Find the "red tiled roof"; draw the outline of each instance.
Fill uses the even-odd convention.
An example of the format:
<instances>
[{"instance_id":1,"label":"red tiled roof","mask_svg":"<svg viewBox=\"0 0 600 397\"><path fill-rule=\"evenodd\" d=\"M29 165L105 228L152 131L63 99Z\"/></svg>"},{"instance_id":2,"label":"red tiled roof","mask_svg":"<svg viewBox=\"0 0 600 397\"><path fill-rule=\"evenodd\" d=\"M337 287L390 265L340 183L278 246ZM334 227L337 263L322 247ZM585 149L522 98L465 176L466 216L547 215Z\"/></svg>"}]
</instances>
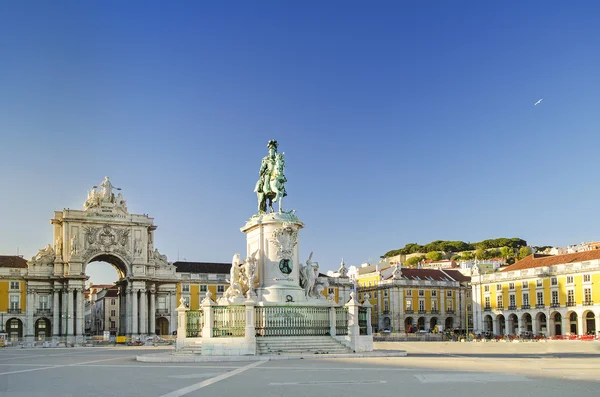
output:
<instances>
[{"instance_id":1,"label":"red tiled roof","mask_svg":"<svg viewBox=\"0 0 600 397\"><path fill-rule=\"evenodd\" d=\"M469 282L471 281L471 277L465 275L460 272L461 271L456 270L442 269L443 273L444 272L457 281L462 282L464 281Z\"/></svg>"},{"instance_id":2,"label":"red tiled roof","mask_svg":"<svg viewBox=\"0 0 600 397\"><path fill-rule=\"evenodd\" d=\"M21 256L0 256L0 267L15 268L27 268L27 261Z\"/></svg>"},{"instance_id":3,"label":"red tiled roof","mask_svg":"<svg viewBox=\"0 0 600 397\"><path fill-rule=\"evenodd\" d=\"M449 275L445 274L442 270L434 269L403 268L401 269L403 278L410 280L423 280L446 281L453 281ZM391 278L391 276L387 278Z\"/></svg>"},{"instance_id":4,"label":"red tiled roof","mask_svg":"<svg viewBox=\"0 0 600 397\"><path fill-rule=\"evenodd\" d=\"M551 266L570 263L588 261L598 259L600 259L600 250L590 250L592 251L587 251L561 255L554 255L532 254L510 266L505 267L500 271L504 272L534 268Z\"/></svg>"}]
</instances>

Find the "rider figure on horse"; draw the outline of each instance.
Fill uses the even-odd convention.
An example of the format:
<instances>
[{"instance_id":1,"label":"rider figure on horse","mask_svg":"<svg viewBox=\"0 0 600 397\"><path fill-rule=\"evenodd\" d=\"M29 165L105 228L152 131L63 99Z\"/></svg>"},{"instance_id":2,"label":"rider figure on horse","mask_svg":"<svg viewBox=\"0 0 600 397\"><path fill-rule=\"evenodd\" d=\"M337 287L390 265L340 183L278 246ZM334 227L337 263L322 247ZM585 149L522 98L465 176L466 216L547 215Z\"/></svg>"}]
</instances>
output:
<instances>
[{"instance_id":1,"label":"rider figure on horse","mask_svg":"<svg viewBox=\"0 0 600 397\"><path fill-rule=\"evenodd\" d=\"M257 194L258 202L258 209L259 213L265 213L267 210L267 200L269 200L269 208L273 211L273 202L280 201L279 210L282 211L281 203L281 199L287 195L285 191L284 183L287 181L283 173L283 168L284 164L283 153L279 154L277 152L278 144L276 140L270 140L267 146L270 153L262 159L259 175L259 179L256 184L254 190Z\"/></svg>"}]
</instances>

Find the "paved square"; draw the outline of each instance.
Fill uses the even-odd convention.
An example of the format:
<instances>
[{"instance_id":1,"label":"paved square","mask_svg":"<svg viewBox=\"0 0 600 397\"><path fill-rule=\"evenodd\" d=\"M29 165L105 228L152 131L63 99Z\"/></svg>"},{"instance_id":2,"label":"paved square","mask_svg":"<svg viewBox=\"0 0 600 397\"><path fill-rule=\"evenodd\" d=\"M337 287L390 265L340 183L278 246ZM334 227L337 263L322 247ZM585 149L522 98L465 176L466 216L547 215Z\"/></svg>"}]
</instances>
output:
<instances>
[{"instance_id":1,"label":"paved square","mask_svg":"<svg viewBox=\"0 0 600 397\"><path fill-rule=\"evenodd\" d=\"M564 342L524 344L520 346L497 343L491 344L422 342L418 343L380 343L375 348L407 350L410 356L395 358L294 360L261 362L257 361L166 364L141 363L134 360L136 355L167 350L123 347L112 348L18 349L7 348L0 351L0 397L15 396L57 396L78 397L97 396L168 397L191 396L344 396L353 395L386 396L413 396L417 395L438 396L512 396L521 395L549 397L571 395L594 395L597 387L600 370L600 351L597 344Z\"/></svg>"}]
</instances>

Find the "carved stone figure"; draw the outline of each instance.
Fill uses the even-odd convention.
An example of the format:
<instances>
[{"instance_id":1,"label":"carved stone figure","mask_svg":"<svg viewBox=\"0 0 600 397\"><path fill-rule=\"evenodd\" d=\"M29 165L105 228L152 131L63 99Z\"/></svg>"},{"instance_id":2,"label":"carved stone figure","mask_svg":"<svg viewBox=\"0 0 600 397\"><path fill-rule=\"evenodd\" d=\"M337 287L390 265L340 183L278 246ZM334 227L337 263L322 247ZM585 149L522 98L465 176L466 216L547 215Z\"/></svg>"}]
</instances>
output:
<instances>
[{"instance_id":1,"label":"carved stone figure","mask_svg":"<svg viewBox=\"0 0 600 397\"><path fill-rule=\"evenodd\" d=\"M285 187L287 180L284 174L285 162L283 153L279 154L277 152L278 144L276 140L272 140L267 143L269 154L262 159L261 166L259 172L259 178L253 191L257 193L258 203L258 214L267 213L267 200L271 212L274 212L273 203L279 201L279 213L283 210L281 201L287 194Z\"/></svg>"},{"instance_id":2,"label":"carved stone figure","mask_svg":"<svg viewBox=\"0 0 600 397\"><path fill-rule=\"evenodd\" d=\"M311 252L307 261L306 260L306 264L301 267L300 272L300 285L304 290L306 298L312 297L316 297L313 290L318 276L318 272L319 266L317 262L312 261L313 252Z\"/></svg>"},{"instance_id":3,"label":"carved stone figure","mask_svg":"<svg viewBox=\"0 0 600 397\"><path fill-rule=\"evenodd\" d=\"M222 298L219 299L219 304L225 304L232 303L235 299L243 297L243 293L241 283L241 276L240 254L234 254L232 261L232 265L230 270L229 287L225 292Z\"/></svg>"},{"instance_id":4,"label":"carved stone figure","mask_svg":"<svg viewBox=\"0 0 600 397\"><path fill-rule=\"evenodd\" d=\"M53 263L55 259L55 251L49 243L45 248L39 250L35 256L31 258L30 263L34 265L49 265Z\"/></svg>"},{"instance_id":5,"label":"carved stone figure","mask_svg":"<svg viewBox=\"0 0 600 397\"><path fill-rule=\"evenodd\" d=\"M162 266L168 266L168 262L167 257L166 255L162 255L158 250L159 249L155 249L152 256L155 262L159 267Z\"/></svg>"},{"instance_id":6,"label":"carved stone figure","mask_svg":"<svg viewBox=\"0 0 600 397\"><path fill-rule=\"evenodd\" d=\"M260 251L257 249L244 261L242 271L242 282L241 280L243 294L248 297L252 297L256 296L254 288L255 290L257 262L258 264L257 253Z\"/></svg>"},{"instance_id":7,"label":"carved stone figure","mask_svg":"<svg viewBox=\"0 0 600 397\"><path fill-rule=\"evenodd\" d=\"M93 186L93 188L100 188L102 189L101 198L103 202L108 202L113 203L115 202L114 195L112 192L112 189L118 190L122 190L121 189L114 186L110 181L108 176L105 176L104 180L97 186Z\"/></svg>"},{"instance_id":8,"label":"carved stone figure","mask_svg":"<svg viewBox=\"0 0 600 397\"><path fill-rule=\"evenodd\" d=\"M59 236L58 236L55 243L55 252L57 257L63 256L62 255L62 238Z\"/></svg>"},{"instance_id":9,"label":"carved stone figure","mask_svg":"<svg viewBox=\"0 0 600 397\"><path fill-rule=\"evenodd\" d=\"M70 243L71 247L71 255L75 255L78 254L79 251L78 240L76 233L71 239Z\"/></svg>"},{"instance_id":10,"label":"carved stone figure","mask_svg":"<svg viewBox=\"0 0 600 397\"><path fill-rule=\"evenodd\" d=\"M142 254L142 243L141 239L137 238L134 241L134 254L136 257L140 257Z\"/></svg>"}]
</instances>

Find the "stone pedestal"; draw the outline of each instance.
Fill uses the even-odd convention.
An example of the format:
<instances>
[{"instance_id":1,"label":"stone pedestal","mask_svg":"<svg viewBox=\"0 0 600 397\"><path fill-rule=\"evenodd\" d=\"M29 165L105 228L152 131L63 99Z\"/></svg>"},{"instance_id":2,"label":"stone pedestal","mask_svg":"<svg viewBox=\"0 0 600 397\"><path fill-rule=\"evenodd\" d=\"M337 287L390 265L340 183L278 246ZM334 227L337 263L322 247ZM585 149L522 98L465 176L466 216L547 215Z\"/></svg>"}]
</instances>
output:
<instances>
[{"instance_id":1,"label":"stone pedestal","mask_svg":"<svg viewBox=\"0 0 600 397\"><path fill-rule=\"evenodd\" d=\"M304 292L301 288L299 275L300 263L298 244L298 231L305 226L293 213L277 212L273 213L254 215L240 230L246 234L247 242L247 258L257 251L257 275L258 283L257 290L258 300L267 303L307 303Z\"/></svg>"}]
</instances>

